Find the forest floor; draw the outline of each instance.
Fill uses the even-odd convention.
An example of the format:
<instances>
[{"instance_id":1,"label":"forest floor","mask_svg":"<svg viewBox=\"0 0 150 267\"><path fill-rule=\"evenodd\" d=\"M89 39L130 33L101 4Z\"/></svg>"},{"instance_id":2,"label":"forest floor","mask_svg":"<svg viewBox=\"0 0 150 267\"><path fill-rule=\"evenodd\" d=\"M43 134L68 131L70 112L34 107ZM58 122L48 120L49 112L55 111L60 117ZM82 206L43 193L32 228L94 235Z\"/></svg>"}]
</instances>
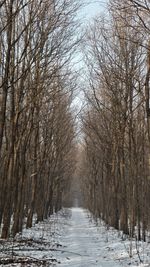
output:
<instances>
[{"instance_id":1,"label":"forest floor","mask_svg":"<svg viewBox=\"0 0 150 267\"><path fill-rule=\"evenodd\" d=\"M141 267L150 267L150 243L130 241L124 238L124 240L122 234L112 228L107 229L106 224L95 222L87 211L81 208L73 208L71 209L63 209L62 211L41 223L36 224L30 229L24 229L22 235L17 235L15 239L10 239L6 241L0 239L0 266L17 266L19 267L24 266L33 267L37 266L84 267L118 267L120 266L125 267L129 266L134 267L140 266ZM132 244L132 258L129 257L129 251Z\"/></svg>"}]
</instances>

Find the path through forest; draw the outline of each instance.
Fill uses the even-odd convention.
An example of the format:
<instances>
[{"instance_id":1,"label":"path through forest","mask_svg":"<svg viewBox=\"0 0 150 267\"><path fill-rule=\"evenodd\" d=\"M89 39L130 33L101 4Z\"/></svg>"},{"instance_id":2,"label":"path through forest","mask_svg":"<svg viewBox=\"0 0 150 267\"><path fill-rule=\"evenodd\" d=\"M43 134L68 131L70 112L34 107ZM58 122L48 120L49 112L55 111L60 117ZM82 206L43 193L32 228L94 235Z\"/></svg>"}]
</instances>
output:
<instances>
[{"instance_id":1,"label":"path through forest","mask_svg":"<svg viewBox=\"0 0 150 267\"><path fill-rule=\"evenodd\" d=\"M95 266L104 267L110 267L114 266L116 267L120 266L113 260L111 260L107 257L108 247L106 243L106 235L102 236L95 225L95 223L90 222L86 211L80 208L72 208L71 212L72 214L70 219L68 222L68 226L65 230L65 234L62 237L61 244L65 246L63 253L57 252L55 256L62 263L58 266L65 267L63 266L80 267L91 267Z\"/></svg>"},{"instance_id":2,"label":"path through forest","mask_svg":"<svg viewBox=\"0 0 150 267\"><path fill-rule=\"evenodd\" d=\"M2 240L0 238L0 265L7 267L15 266L16 267L26 266L35 267L48 267L52 266L57 267L95 267L93 266L102 267L120 267L118 266L127 267L127 266L134 267L150 267L150 243L132 241L132 258L129 257L130 240L113 228L106 226L104 222L95 222L92 217L89 211L82 208L74 208L68 209L63 209L57 213L52 215L50 218L39 223L36 223L36 218L35 216L34 226L29 229L24 229L22 233L17 235L14 239Z\"/></svg>"},{"instance_id":3,"label":"path through forest","mask_svg":"<svg viewBox=\"0 0 150 267\"><path fill-rule=\"evenodd\" d=\"M148 267L150 263L150 253L149 244L140 241L137 245L135 241L132 242L132 258L129 257L130 240L122 238L122 234L113 228L106 229L106 225L102 222L97 223L92 219L90 214L88 211L81 208L70 208L71 217L67 221L67 225L65 225L64 229L59 241L64 248L63 252L57 251L54 252L53 256L55 256L60 263L59 266L62 267L68 266L75 267L92 267L96 266L101 267L120 267L118 266L126 267L128 266L133 267L141 266L139 267Z\"/></svg>"}]
</instances>

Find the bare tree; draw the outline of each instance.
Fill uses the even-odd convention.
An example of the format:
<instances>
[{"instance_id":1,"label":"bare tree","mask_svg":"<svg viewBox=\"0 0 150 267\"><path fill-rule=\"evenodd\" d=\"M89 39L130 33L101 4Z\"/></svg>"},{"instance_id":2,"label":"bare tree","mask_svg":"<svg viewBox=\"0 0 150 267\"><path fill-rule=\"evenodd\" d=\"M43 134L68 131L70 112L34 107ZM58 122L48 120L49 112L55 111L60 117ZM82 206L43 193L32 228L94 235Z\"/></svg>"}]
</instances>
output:
<instances>
[{"instance_id":1,"label":"bare tree","mask_svg":"<svg viewBox=\"0 0 150 267\"><path fill-rule=\"evenodd\" d=\"M79 37L73 35L78 28L78 24L75 17L80 5L78 1L67 1L63 0L49 1L28 1L8 0L1 3L1 18L0 22L1 28L0 58L1 64L1 95L0 99L1 103L0 118L0 165L1 169L0 173L1 177L0 182L0 223L2 223L2 238L8 238L10 231L13 235L22 230L23 219L27 216L27 227L31 227L34 213L37 213L37 219L41 220L49 215L53 210L61 207L63 190L64 188L63 184L67 178L67 172L73 173L73 166L74 158L68 156L74 148L74 122L72 118L70 103L71 96L76 88L72 86L74 79L70 63L79 43ZM11 219L13 219L13 224L11 227ZM61 128L61 123L65 126ZM64 129L68 134L64 133Z\"/></svg>"},{"instance_id":2,"label":"bare tree","mask_svg":"<svg viewBox=\"0 0 150 267\"><path fill-rule=\"evenodd\" d=\"M86 203L95 216L101 217L110 225L122 230L125 234L129 234L130 238L135 234L135 227L138 221L138 238L145 240L145 231L148 226L148 216L146 204L149 200L145 186L149 184L146 173L148 167L146 155L146 148L148 143L145 116L146 111L145 106L145 97L143 89L145 81L145 59L144 55L145 51L145 47L142 43L143 34L137 30L138 24L134 20L132 7L125 9L123 2L121 7L116 0L115 3L111 3L110 18L107 20L103 18L96 18L91 27L87 30L86 49L86 59L88 83L88 91L84 91L87 101L87 108L82 118L84 135L83 162L81 172L84 179L84 190L86 197ZM142 197L139 193L142 187ZM145 196L146 194L147 200L144 205ZM118 4L118 9L116 10L116 4ZM143 226L141 230L141 222Z\"/></svg>"}]
</instances>

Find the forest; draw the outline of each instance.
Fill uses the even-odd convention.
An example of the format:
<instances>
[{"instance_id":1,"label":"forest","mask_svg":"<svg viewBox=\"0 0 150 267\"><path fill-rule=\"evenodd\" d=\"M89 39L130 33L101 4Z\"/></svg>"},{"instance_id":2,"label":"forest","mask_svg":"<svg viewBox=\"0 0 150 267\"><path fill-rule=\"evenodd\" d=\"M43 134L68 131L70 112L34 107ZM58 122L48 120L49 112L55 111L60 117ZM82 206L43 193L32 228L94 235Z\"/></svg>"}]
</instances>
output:
<instances>
[{"instance_id":1,"label":"forest","mask_svg":"<svg viewBox=\"0 0 150 267\"><path fill-rule=\"evenodd\" d=\"M147 234L150 230L150 80L150 0L111 0L107 3L106 12L96 15L90 19L89 23L83 24L78 15L84 4L79 0L0 0L0 7L0 231L1 239L7 239L21 233L24 227L31 228L35 217L37 222L42 222L63 207L71 207L77 197L80 205L91 212L95 220L102 219L106 224L122 232L130 238L134 237L138 240L147 241Z\"/></svg>"},{"instance_id":2,"label":"forest","mask_svg":"<svg viewBox=\"0 0 150 267\"><path fill-rule=\"evenodd\" d=\"M78 23L75 22L75 15L79 5L76 1L40 1L34 0L28 1L12 0L1 1L0 8L0 27L1 31L0 42L0 73L1 77L0 110L0 209L1 238L7 238L11 232L12 236L21 231L25 218L27 228L32 226L33 213L37 215L37 221L41 221L55 211L60 209L61 206L62 194L69 189L70 178L75 166L74 160L75 150L75 130L73 114L71 106L73 98L73 92L76 85L76 73L71 71L72 66L72 55L74 54L79 41L74 34L78 27ZM13 218L13 222L11 226L11 218Z\"/></svg>"},{"instance_id":3,"label":"forest","mask_svg":"<svg viewBox=\"0 0 150 267\"><path fill-rule=\"evenodd\" d=\"M82 161L80 168L84 186L83 191L85 198L86 204L96 218L100 217L108 224L122 231L131 237L135 234L138 240L146 240L146 231L150 229L150 139L150 106L149 101L150 55L149 25L150 5L149 1L121 1L110 1L109 6L109 18L103 17L96 19L88 29L85 41L86 45L86 52L85 52L87 71L88 87L85 91L87 105L82 118L82 128L84 135L84 142L80 150Z\"/></svg>"}]
</instances>

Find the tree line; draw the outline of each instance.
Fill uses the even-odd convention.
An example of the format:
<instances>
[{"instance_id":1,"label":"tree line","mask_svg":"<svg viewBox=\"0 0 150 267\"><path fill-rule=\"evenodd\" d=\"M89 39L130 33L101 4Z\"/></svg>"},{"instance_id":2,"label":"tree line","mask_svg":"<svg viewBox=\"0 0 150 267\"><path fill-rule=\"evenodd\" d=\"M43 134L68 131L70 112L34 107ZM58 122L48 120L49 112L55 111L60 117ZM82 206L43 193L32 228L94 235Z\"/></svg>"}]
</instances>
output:
<instances>
[{"instance_id":1,"label":"tree line","mask_svg":"<svg viewBox=\"0 0 150 267\"><path fill-rule=\"evenodd\" d=\"M72 69L72 58L77 48L79 40L78 35L74 35L78 28L78 24L76 18L76 14L79 7L78 1L68 0L58 0L54 1L48 0L3 0L0 4L0 215L1 237L6 238L11 234L13 237L17 233L22 231L23 224L26 223L26 227L32 227L33 215L36 214L37 222L46 218L52 213L60 209L64 198L70 184L70 178L74 172L76 148L75 147L75 120L73 116L72 103L76 86L76 76Z\"/></svg>"},{"instance_id":2,"label":"tree line","mask_svg":"<svg viewBox=\"0 0 150 267\"><path fill-rule=\"evenodd\" d=\"M150 62L149 31L149 26L150 6L149 1L132 0L124 1L109 1L108 10L108 16L100 16L96 17L87 29L85 40L85 50L84 54L86 69L86 86L84 90L86 101L86 105L81 117L82 122L83 140L80 152L82 159L80 163L80 176L83 184L82 188L84 196L85 205L90 209L96 218L102 218L109 225L123 231L123 233L131 237L135 236L139 240L146 240L146 233L150 228L150 141L149 124L150 116L149 93Z\"/></svg>"},{"instance_id":3,"label":"tree line","mask_svg":"<svg viewBox=\"0 0 150 267\"><path fill-rule=\"evenodd\" d=\"M39 222L61 208L63 203L73 203L72 195L78 196L96 218L101 218L108 224L122 231L131 237L135 236L139 240L146 240L146 233L150 226L150 111L149 94L150 60L149 22L150 8L149 1L131 0L124 1L110 0L108 5L107 16L97 16L90 23L81 42L78 32L79 26L77 13L81 5L78 0L3 0L0 4L0 222L1 238L7 238L10 234L14 236L22 230L24 223L27 228L32 226L34 215ZM78 129L76 125L76 117L73 111L73 105L74 93L78 87L83 87L86 103L81 115L81 127L82 135L79 139L81 144L77 146L76 136ZM77 50L79 43L84 46L83 53L85 61L85 83L79 84L73 58ZM81 184L83 197L81 197L80 185ZM78 165L76 169L77 157Z\"/></svg>"}]
</instances>

